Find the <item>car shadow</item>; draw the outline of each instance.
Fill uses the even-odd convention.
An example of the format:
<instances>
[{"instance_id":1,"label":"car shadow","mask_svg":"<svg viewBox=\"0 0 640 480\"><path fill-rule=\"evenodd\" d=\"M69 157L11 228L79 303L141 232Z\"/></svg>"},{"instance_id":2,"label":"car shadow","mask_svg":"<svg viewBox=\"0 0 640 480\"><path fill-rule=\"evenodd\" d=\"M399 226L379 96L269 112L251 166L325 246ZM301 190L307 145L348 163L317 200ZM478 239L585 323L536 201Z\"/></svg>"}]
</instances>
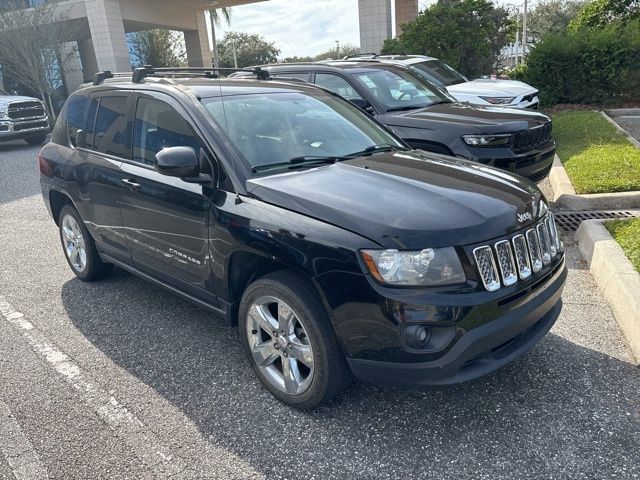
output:
<instances>
[{"instance_id":1,"label":"car shadow","mask_svg":"<svg viewBox=\"0 0 640 480\"><path fill-rule=\"evenodd\" d=\"M634 366L551 334L525 356L494 374L463 385L422 390L401 390L354 383L341 398L312 412L297 412L277 402L256 380L244 355L236 329L227 326L224 321L119 269L108 280L91 284L74 279L64 284L61 295L64 307L75 327L96 347L118 365L156 391L187 415L209 441L238 455L271 478L382 478L422 478L428 472L430 478L454 477L477 478L554 478L563 472L581 473L573 478L607 478L619 468L640 468L625 461L640 452L640 439L638 435L640 376ZM513 470L522 467L526 474L516 475Z\"/></svg>"}]
</instances>

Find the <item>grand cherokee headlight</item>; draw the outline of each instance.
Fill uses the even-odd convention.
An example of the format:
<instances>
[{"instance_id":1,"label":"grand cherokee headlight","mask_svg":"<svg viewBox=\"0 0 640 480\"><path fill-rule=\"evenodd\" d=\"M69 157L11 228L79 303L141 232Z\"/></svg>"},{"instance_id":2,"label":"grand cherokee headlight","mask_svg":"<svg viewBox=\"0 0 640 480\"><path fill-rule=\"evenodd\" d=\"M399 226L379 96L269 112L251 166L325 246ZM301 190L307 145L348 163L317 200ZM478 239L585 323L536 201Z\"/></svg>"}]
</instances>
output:
<instances>
[{"instance_id":1,"label":"grand cherokee headlight","mask_svg":"<svg viewBox=\"0 0 640 480\"><path fill-rule=\"evenodd\" d=\"M496 105L501 105L510 104L516 98L514 97L490 97L480 96L480 98L488 102L489 103Z\"/></svg>"},{"instance_id":2,"label":"grand cherokee headlight","mask_svg":"<svg viewBox=\"0 0 640 480\"><path fill-rule=\"evenodd\" d=\"M429 248L418 251L400 251L396 249L376 250L362 250L361 253L367 267L374 278L380 282L391 285L420 286L433 286L454 284L464 282L466 278L458 256L454 248Z\"/></svg>"},{"instance_id":3,"label":"grand cherokee headlight","mask_svg":"<svg viewBox=\"0 0 640 480\"><path fill-rule=\"evenodd\" d=\"M509 144L511 140L511 134L497 134L493 135L463 135L462 137L465 143L472 146L478 146L482 147L485 146L489 147L494 146L504 146Z\"/></svg>"}]
</instances>

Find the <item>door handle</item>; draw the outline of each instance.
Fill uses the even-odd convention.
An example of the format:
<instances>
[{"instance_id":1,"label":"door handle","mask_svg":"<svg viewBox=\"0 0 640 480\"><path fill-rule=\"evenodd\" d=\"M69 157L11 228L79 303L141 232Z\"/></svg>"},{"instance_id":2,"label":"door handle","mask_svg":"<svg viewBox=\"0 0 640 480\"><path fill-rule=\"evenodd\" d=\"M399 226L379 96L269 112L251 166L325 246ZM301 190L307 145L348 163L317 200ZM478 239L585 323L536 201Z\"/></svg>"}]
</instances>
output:
<instances>
[{"instance_id":1,"label":"door handle","mask_svg":"<svg viewBox=\"0 0 640 480\"><path fill-rule=\"evenodd\" d=\"M123 184L132 190L136 191L140 189L141 185L134 180L130 179L122 179L121 182Z\"/></svg>"}]
</instances>

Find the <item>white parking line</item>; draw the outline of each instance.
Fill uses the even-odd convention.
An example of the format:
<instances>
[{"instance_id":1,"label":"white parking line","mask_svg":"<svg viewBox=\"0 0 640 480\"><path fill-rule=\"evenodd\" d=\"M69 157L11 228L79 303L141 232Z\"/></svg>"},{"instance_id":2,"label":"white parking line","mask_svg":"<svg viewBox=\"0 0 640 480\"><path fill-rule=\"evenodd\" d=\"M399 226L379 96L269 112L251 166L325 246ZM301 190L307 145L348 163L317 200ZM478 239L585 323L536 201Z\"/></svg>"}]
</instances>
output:
<instances>
[{"instance_id":1,"label":"white parking line","mask_svg":"<svg viewBox=\"0 0 640 480\"><path fill-rule=\"evenodd\" d=\"M146 465L150 469L158 476L165 478L183 472L187 469L187 463L170 451L147 426L125 407L118 402L116 398L89 381L79 366L67 355L59 349L50 341L29 321L0 295L0 315L20 332L35 352L39 355L59 374L79 392L83 399L97 414L101 419L115 431ZM4 445L3 439L0 435L0 447ZM47 478L22 476L17 478ZM1 412L0 421L5 423ZM4 432L0 428L0 434ZM10 426L11 431L15 430Z\"/></svg>"},{"instance_id":2,"label":"white parking line","mask_svg":"<svg viewBox=\"0 0 640 480\"><path fill-rule=\"evenodd\" d=\"M49 478L46 468L42 464L39 457L31 443L22 431L7 404L0 400L0 450L6 459L16 480L45 480Z\"/></svg>"}]
</instances>

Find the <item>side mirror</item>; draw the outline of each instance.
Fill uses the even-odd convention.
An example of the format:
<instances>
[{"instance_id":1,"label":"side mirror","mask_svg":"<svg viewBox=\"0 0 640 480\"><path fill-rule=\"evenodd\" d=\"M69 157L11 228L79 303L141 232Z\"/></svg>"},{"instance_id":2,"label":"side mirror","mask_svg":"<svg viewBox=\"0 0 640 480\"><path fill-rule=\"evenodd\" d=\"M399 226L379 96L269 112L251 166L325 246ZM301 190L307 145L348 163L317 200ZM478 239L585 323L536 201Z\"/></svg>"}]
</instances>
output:
<instances>
[{"instance_id":1,"label":"side mirror","mask_svg":"<svg viewBox=\"0 0 640 480\"><path fill-rule=\"evenodd\" d=\"M359 98L355 98L350 100L350 102L359 108L370 114L374 114L375 112L374 108L372 107L370 103L363 99Z\"/></svg>"},{"instance_id":2,"label":"side mirror","mask_svg":"<svg viewBox=\"0 0 640 480\"><path fill-rule=\"evenodd\" d=\"M199 175L199 161L195 151L190 147L178 146L161 149L156 155L156 159L155 170L164 175L176 177L195 177Z\"/></svg>"}]
</instances>

